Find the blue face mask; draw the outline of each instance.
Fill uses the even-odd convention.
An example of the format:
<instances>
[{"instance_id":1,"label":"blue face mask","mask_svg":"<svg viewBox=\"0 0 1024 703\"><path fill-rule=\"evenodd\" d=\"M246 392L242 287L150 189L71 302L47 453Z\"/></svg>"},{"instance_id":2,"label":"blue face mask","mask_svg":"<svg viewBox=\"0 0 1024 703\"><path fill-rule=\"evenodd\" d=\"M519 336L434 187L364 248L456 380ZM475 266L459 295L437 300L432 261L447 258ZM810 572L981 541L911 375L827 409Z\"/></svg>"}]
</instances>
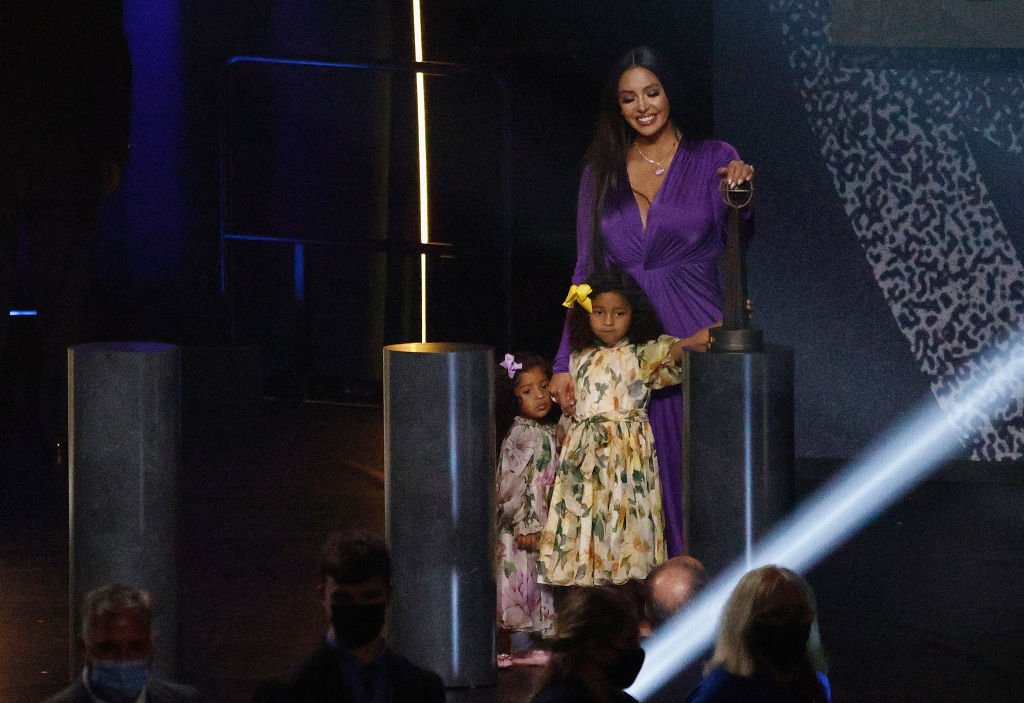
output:
<instances>
[{"instance_id":1,"label":"blue face mask","mask_svg":"<svg viewBox=\"0 0 1024 703\"><path fill-rule=\"evenodd\" d=\"M90 666L89 677L90 685L98 695L112 703L119 703L123 701L133 701L138 695L149 678L149 662L145 660L119 661L93 660Z\"/></svg>"}]
</instances>

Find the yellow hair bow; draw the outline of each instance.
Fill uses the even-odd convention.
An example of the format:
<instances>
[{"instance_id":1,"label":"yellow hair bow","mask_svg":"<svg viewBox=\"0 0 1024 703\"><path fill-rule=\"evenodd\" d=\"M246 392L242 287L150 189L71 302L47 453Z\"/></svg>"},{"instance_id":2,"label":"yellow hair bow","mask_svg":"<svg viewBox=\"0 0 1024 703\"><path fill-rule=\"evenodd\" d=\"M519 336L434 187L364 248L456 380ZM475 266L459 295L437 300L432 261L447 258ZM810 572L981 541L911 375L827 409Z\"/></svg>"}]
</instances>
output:
<instances>
[{"instance_id":1,"label":"yellow hair bow","mask_svg":"<svg viewBox=\"0 0 1024 703\"><path fill-rule=\"evenodd\" d=\"M590 297L592 290L590 284L583 283L571 286L563 304L564 307L571 308L575 303L579 303L589 314L593 312Z\"/></svg>"}]
</instances>

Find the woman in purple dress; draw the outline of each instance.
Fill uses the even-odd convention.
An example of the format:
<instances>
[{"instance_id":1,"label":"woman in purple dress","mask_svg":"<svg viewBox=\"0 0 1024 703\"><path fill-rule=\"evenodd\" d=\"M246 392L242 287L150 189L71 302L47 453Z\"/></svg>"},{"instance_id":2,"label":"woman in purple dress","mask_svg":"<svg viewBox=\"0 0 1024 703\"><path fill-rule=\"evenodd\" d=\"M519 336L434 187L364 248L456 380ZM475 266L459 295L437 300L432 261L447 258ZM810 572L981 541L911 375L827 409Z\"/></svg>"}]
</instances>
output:
<instances>
[{"instance_id":1,"label":"woman in purple dress","mask_svg":"<svg viewBox=\"0 0 1024 703\"><path fill-rule=\"evenodd\" d=\"M628 272L648 294L667 334L687 339L687 346L707 350L710 328L720 323L722 298L715 260L724 247L728 211L719 191L722 181L730 185L752 180L754 168L740 159L735 149L725 142L688 140L670 116L670 99L679 94L674 88L673 73L663 59L645 46L629 51L611 71L603 93L602 111L587 155L579 191L577 214L577 260L572 283L583 283L594 271L614 267ZM679 386L655 392L648 410L661 468L668 555L683 553L681 454L682 398ZM571 380L567 372L569 353L567 335L563 333L550 388L565 413L573 415L575 407ZM750 208L744 208L744 227L750 227Z\"/></svg>"}]
</instances>

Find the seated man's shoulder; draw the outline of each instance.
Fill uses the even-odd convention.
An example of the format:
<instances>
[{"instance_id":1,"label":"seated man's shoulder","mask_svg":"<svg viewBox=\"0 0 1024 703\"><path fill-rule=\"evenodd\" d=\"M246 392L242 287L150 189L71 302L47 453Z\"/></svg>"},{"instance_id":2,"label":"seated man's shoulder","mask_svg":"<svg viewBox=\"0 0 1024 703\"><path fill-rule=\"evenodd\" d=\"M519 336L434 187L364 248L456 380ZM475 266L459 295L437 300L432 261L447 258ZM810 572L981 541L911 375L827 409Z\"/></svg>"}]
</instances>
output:
<instances>
[{"instance_id":1,"label":"seated man's shoulder","mask_svg":"<svg viewBox=\"0 0 1024 703\"><path fill-rule=\"evenodd\" d=\"M321 647L300 666L288 682L263 681L256 687L253 703L291 703L309 701L334 700L347 689L338 660L328 648ZM396 652L388 649L387 668L393 703L445 703L445 692L442 679L435 673L417 666Z\"/></svg>"},{"instance_id":2,"label":"seated man's shoulder","mask_svg":"<svg viewBox=\"0 0 1024 703\"><path fill-rule=\"evenodd\" d=\"M66 687L45 700L44 703L91 703L89 694L85 687L80 680Z\"/></svg>"},{"instance_id":3,"label":"seated man's shoulder","mask_svg":"<svg viewBox=\"0 0 1024 703\"><path fill-rule=\"evenodd\" d=\"M445 702L445 694L443 682L439 675L427 669L417 666L399 653L388 649L388 666L391 683L395 696L395 703L403 703L407 701L423 701L427 703L431 701Z\"/></svg>"},{"instance_id":4,"label":"seated man's shoulder","mask_svg":"<svg viewBox=\"0 0 1024 703\"><path fill-rule=\"evenodd\" d=\"M295 670L292 675L293 682L325 675L338 676L341 671L336 652L322 642Z\"/></svg>"},{"instance_id":5,"label":"seated man's shoulder","mask_svg":"<svg viewBox=\"0 0 1024 703\"><path fill-rule=\"evenodd\" d=\"M146 685L147 697L147 703L196 703L200 700L197 690L189 686L158 680L152 680ZM93 703L87 690L81 681L77 681L46 700L44 703Z\"/></svg>"},{"instance_id":6,"label":"seated man's shoulder","mask_svg":"<svg viewBox=\"0 0 1024 703\"><path fill-rule=\"evenodd\" d=\"M162 680L152 680L147 685L147 703L197 703L199 699L198 691L191 686Z\"/></svg>"},{"instance_id":7,"label":"seated man's shoulder","mask_svg":"<svg viewBox=\"0 0 1024 703\"><path fill-rule=\"evenodd\" d=\"M341 694L344 687L343 675L336 658L331 650L322 644L295 669L287 681L277 680L263 680L258 683L253 696L253 703L281 703L299 701L314 701L322 699L328 700Z\"/></svg>"}]
</instances>

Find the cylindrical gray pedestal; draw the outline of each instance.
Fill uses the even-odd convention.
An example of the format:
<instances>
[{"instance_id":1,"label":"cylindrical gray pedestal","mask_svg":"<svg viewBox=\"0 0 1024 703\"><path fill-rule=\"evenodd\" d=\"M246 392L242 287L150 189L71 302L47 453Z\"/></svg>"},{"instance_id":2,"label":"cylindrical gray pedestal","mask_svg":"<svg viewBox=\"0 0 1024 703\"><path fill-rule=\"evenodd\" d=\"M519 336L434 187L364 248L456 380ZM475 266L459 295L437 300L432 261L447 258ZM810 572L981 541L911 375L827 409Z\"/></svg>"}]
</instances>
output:
<instances>
[{"instance_id":1,"label":"cylindrical gray pedestal","mask_svg":"<svg viewBox=\"0 0 1024 703\"><path fill-rule=\"evenodd\" d=\"M793 349L770 345L765 352L690 354L691 370L685 395L683 440L684 526L686 550L705 564L711 574L718 573L733 561L750 554L753 543L781 517L792 505L794 481L793 417Z\"/></svg>"},{"instance_id":2,"label":"cylindrical gray pedestal","mask_svg":"<svg viewBox=\"0 0 1024 703\"><path fill-rule=\"evenodd\" d=\"M496 682L494 634L496 599L493 571L493 483L495 456L493 409L493 348L483 345L416 343L387 346L384 350L385 488L387 542L392 553L394 590L388 628L389 643L413 661L438 673L448 687L492 685Z\"/></svg>"},{"instance_id":3,"label":"cylindrical gray pedestal","mask_svg":"<svg viewBox=\"0 0 1024 703\"><path fill-rule=\"evenodd\" d=\"M176 541L177 479L180 463L180 349L174 345L124 342L73 346L68 352L69 404L69 457L71 672L74 677L82 664L76 643L82 598L90 589L116 581L150 592L154 606L154 630L157 642L153 665L155 676L173 677L176 667L177 630L175 545Z\"/></svg>"}]
</instances>

